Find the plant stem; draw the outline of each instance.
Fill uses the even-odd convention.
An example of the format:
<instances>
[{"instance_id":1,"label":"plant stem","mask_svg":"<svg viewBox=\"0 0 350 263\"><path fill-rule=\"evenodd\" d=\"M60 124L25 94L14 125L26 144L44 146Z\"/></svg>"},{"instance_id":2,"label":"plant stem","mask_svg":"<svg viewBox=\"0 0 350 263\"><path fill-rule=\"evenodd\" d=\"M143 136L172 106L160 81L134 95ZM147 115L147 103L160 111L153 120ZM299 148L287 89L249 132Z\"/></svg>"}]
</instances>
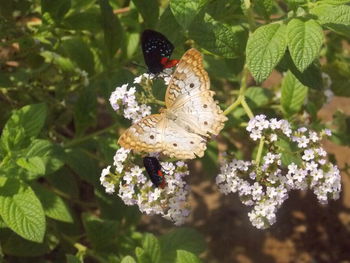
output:
<instances>
[{"instance_id":1,"label":"plant stem","mask_svg":"<svg viewBox=\"0 0 350 263\"><path fill-rule=\"evenodd\" d=\"M251 32L255 30L256 26L256 22L255 21L253 12L251 6L251 1L249 0L244 0L244 6L243 4L244 12L248 21L249 27L249 28Z\"/></svg>"},{"instance_id":2,"label":"plant stem","mask_svg":"<svg viewBox=\"0 0 350 263\"><path fill-rule=\"evenodd\" d=\"M99 135L107 132L116 127L117 127L117 123L106 128L95 132L87 135L86 136L71 140L70 142L65 143L63 147L66 148L71 147L77 144L79 144L90 139Z\"/></svg>"},{"instance_id":3,"label":"plant stem","mask_svg":"<svg viewBox=\"0 0 350 263\"><path fill-rule=\"evenodd\" d=\"M257 167L259 166L263 150L264 145L264 141L265 139L263 135L260 140L257 154L255 162Z\"/></svg>"},{"instance_id":4,"label":"plant stem","mask_svg":"<svg viewBox=\"0 0 350 263\"><path fill-rule=\"evenodd\" d=\"M239 91L239 95L235 101L225 110L223 114L226 115L227 115L240 105L241 105L250 119L254 117L254 115L249 106L246 102L245 99L245 91L247 87L247 80L249 72L247 67L245 65L242 72L241 85Z\"/></svg>"},{"instance_id":5,"label":"plant stem","mask_svg":"<svg viewBox=\"0 0 350 263\"><path fill-rule=\"evenodd\" d=\"M246 113L250 119L254 118L254 115L247 103L246 102L244 97L243 100L242 99L241 104L244 109Z\"/></svg>"},{"instance_id":6,"label":"plant stem","mask_svg":"<svg viewBox=\"0 0 350 263\"><path fill-rule=\"evenodd\" d=\"M165 106L165 102L157 99L155 99L150 102L153 103L163 106Z\"/></svg>"},{"instance_id":7,"label":"plant stem","mask_svg":"<svg viewBox=\"0 0 350 263\"><path fill-rule=\"evenodd\" d=\"M226 115L227 115L231 112L237 107L241 104L241 100L245 97L239 96L238 96L237 100L234 101L236 102L234 102L225 110L223 114Z\"/></svg>"}]
</instances>

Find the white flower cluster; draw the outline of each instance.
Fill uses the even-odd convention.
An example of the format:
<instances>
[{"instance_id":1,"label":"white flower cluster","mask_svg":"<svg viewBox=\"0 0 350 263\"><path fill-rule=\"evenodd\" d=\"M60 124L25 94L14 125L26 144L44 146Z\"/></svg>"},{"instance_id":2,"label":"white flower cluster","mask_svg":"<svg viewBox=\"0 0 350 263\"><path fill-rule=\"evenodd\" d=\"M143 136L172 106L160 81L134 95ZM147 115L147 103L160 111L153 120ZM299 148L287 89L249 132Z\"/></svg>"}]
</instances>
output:
<instances>
[{"instance_id":1,"label":"white flower cluster","mask_svg":"<svg viewBox=\"0 0 350 263\"><path fill-rule=\"evenodd\" d=\"M114 157L115 173L110 173L110 165L103 170L100 179L102 185L104 186L107 193L111 193L115 192L115 187L119 185L119 189L118 196L123 200L126 205L137 205L141 212L148 214L160 214L165 218L172 221L177 225L183 224L190 211L187 200L189 192L189 187L182 178L189 174L187 166L184 162L178 162L174 163L166 162L161 162L162 170L167 185L163 189L152 186L153 184L144 173L146 172L140 166L132 164L126 161L130 152L131 151L121 148L116 153Z\"/></svg>"},{"instance_id":2,"label":"white flower cluster","mask_svg":"<svg viewBox=\"0 0 350 263\"><path fill-rule=\"evenodd\" d=\"M276 222L276 213L278 209L288 197L288 192L292 190L304 190L311 189L316 195L320 203L325 204L331 199L338 199L341 188L341 180L339 168L326 160L327 153L321 146L321 139L323 135L330 135L330 130L324 130L320 134L303 127L293 131L289 123L285 120L268 119L263 115L259 115L249 122L247 129L250 133L250 137L254 140L264 137L268 139L264 142L269 150L262 158L261 164L257 165L254 161L252 162L233 159L224 163L221 168L221 171L216 180L219 190L225 194L232 193L238 193L243 204L254 207L248 215L250 220L254 226L260 229L268 227ZM294 151L290 154L278 145L280 137L289 144ZM289 161L285 160L288 156L294 158Z\"/></svg>"},{"instance_id":3,"label":"white flower cluster","mask_svg":"<svg viewBox=\"0 0 350 263\"><path fill-rule=\"evenodd\" d=\"M250 133L250 137L255 141L262 138L264 132L265 134L267 130L270 130L269 136L265 138L272 142L277 140L277 135L274 131L278 132L279 131L280 131L288 137L291 135L292 131L289 123L285 120L278 120L274 118L269 120L266 120L266 116L264 115L257 115L252 119L250 120L246 129Z\"/></svg>"},{"instance_id":4,"label":"white flower cluster","mask_svg":"<svg viewBox=\"0 0 350 263\"><path fill-rule=\"evenodd\" d=\"M119 178L113 175L110 171L111 167L109 164L109 166L103 169L100 178L100 182L103 187L104 187L106 192L110 194L114 193L115 191L115 185L119 183ZM114 159L115 172L119 174L123 171L124 167L124 163L127 158L130 151L129 149L121 148L119 149L118 149L113 159Z\"/></svg>"},{"instance_id":5,"label":"white flower cluster","mask_svg":"<svg viewBox=\"0 0 350 263\"><path fill-rule=\"evenodd\" d=\"M151 114L151 107L145 104L139 105L136 99L135 93L137 88L131 86L128 90L128 84L125 84L120 87L117 87L112 93L109 100L112 107L115 111L120 110L120 104L122 104L124 109L123 110L123 116L128 119L130 119L134 123L142 119L142 118Z\"/></svg>"},{"instance_id":6,"label":"white flower cluster","mask_svg":"<svg viewBox=\"0 0 350 263\"><path fill-rule=\"evenodd\" d=\"M135 86L128 87L130 84L125 84L116 88L112 93L109 100L112 107L114 111L118 111L123 105L123 115L126 119L130 119L133 123L137 122L142 119L142 118L151 114L151 107L145 104L139 105L135 96L136 90ZM168 85L170 81L172 72L172 68L165 68L164 71L156 75L147 73L142 74L139 76L135 77L133 83L136 84L141 84L149 80L153 80L157 77L163 79L166 85Z\"/></svg>"}]
</instances>

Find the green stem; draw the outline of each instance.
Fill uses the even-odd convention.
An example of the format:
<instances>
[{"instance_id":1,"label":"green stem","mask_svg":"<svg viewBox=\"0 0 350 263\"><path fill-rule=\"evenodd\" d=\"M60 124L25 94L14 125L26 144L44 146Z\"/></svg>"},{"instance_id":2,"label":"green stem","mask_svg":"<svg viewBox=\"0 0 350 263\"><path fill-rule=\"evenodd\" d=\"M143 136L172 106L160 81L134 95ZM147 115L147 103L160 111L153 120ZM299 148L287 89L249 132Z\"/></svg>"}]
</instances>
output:
<instances>
[{"instance_id":1,"label":"green stem","mask_svg":"<svg viewBox=\"0 0 350 263\"><path fill-rule=\"evenodd\" d=\"M150 103L154 103L162 106L165 106L165 102L157 99L154 99L150 101Z\"/></svg>"},{"instance_id":2,"label":"green stem","mask_svg":"<svg viewBox=\"0 0 350 263\"><path fill-rule=\"evenodd\" d=\"M246 113L250 119L254 118L254 115L247 103L246 102L244 97L243 100L242 99L241 104L244 109Z\"/></svg>"},{"instance_id":3,"label":"green stem","mask_svg":"<svg viewBox=\"0 0 350 263\"><path fill-rule=\"evenodd\" d=\"M116 123L106 128L95 132L79 138L71 140L71 141L64 144L64 148L66 148L74 146L90 139L97 136L107 132L116 127L117 127L118 124Z\"/></svg>"},{"instance_id":4,"label":"green stem","mask_svg":"<svg viewBox=\"0 0 350 263\"><path fill-rule=\"evenodd\" d=\"M264 141L265 139L263 135L260 140L257 154L255 162L257 167L259 166L263 150L264 145Z\"/></svg>"},{"instance_id":5,"label":"green stem","mask_svg":"<svg viewBox=\"0 0 350 263\"><path fill-rule=\"evenodd\" d=\"M246 104L245 97L245 93L247 86L247 80L249 72L247 67L245 66L242 73L241 86L240 85L239 95L235 101L225 110L223 114L226 115L227 115L231 112L236 108L241 105L250 119L254 117L254 115L247 103Z\"/></svg>"},{"instance_id":6,"label":"green stem","mask_svg":"<svg viewBox=\"0 0 350 263\"><path fill-rule=\"evenodd\" d=\"M254 14L252 10L251 3L251 1L249 0L244 0L244 6L243 4L244 12L248 21L250 31L252 32L254 31L256 27L256 23L254 19Z\"/></svg>"},{"instance_id":7,"label":"green stem","mask_svg":"<svg viewBox=\"0 0 350 263\"><path fill-rule=\"evenodd\" d=\"M223 114L226 115L227 115L231 112L237 107L241 104L241 100L245 98L242 96L238 96L237 100L236 100L225 110Z\"/></svg>"}]
</instances>

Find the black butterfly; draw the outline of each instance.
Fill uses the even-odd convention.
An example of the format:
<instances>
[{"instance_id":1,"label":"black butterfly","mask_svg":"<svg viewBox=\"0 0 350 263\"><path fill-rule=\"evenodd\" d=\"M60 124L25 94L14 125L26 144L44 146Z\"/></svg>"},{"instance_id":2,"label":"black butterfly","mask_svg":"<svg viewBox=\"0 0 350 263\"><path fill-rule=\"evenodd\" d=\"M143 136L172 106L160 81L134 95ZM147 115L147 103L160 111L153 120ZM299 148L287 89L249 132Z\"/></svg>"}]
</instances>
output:
<instances>
[{"instance_id":1,"label":"black butterfly","mask_svg":"<svg viewBox=\"0 0 350 263\"><path fill-rule=\"evenodd\" d=\"M155 186L158 187L164 188L165 186L165 179L163 174L161 170L162 168L157 158L153 157L144 157L143 159L143 163L146 170L150 178L150 179Z\"/></svg>"},{"instance_id":2,"label":"black butterfly","mask_svg":"<svg viewBox=\"0 0 350 263\"><path fill-rule=\"evenodd\" d=\"M174 66L178 63L178 60L169 60L174 48L173 44L162 34L153 30L148 29L143 31L141 39L142 48L144 59L150 73L156 74L161 72L166 68L170 68Z\"/></svg>"}]
</instances>

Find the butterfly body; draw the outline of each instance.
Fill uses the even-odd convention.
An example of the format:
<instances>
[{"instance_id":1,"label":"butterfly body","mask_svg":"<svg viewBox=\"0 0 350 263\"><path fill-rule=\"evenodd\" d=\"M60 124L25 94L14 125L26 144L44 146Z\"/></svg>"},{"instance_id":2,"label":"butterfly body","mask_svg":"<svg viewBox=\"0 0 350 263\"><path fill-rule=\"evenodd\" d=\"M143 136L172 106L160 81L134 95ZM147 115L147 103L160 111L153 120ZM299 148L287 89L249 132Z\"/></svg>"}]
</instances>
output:
<instances>
[{"instance_id":1,"label":"butterfly body","mask_svg":"<svg viewBox=\"0 0 350 263\"><path fill-rule=\"evenodd\" d=\"M164 68L171 68L177 64L178 60L171 60L169 59L174 49L173 44L162 34L156 31L147 29L143 31L141 38L141 42L144 59L150 73L157 74L164 70Z\"/></svg>"},{"instance_id":2,"label":"butterfly body","mask_svg":"<svg viewBox=\"0 0 350 263\"><path fill-rule=\"evenodd\" d=\"M143 163L146 170L150 178L150 179L154 185L154 186L164 188L166 183L165 180L164 176L162 172L162 168L157 158L153 157L144 157L143 159Z\"/></svg>"},{"instance_id":3,"label":"butterfly body","mask_svg":"<svg viewBox=\"0 0 350 263\"><path fill-rule=\"evenodd\" d=\"M165 95L165 102L166 108L162 110L159 114L154 114L146 117L132 126L122 134L118 141L121 146L140 152L161 152L166 155L180 159L192 159L197 156L202 157L206 148L206 138L212 135L218 135L224 125L226 118L213 98L214 92L210 90L210 84L208 74L204 69L201 54L195 49L189 49L183 56L177 65L176 69L172 76Z\"/></svg>"}]
</instances>

